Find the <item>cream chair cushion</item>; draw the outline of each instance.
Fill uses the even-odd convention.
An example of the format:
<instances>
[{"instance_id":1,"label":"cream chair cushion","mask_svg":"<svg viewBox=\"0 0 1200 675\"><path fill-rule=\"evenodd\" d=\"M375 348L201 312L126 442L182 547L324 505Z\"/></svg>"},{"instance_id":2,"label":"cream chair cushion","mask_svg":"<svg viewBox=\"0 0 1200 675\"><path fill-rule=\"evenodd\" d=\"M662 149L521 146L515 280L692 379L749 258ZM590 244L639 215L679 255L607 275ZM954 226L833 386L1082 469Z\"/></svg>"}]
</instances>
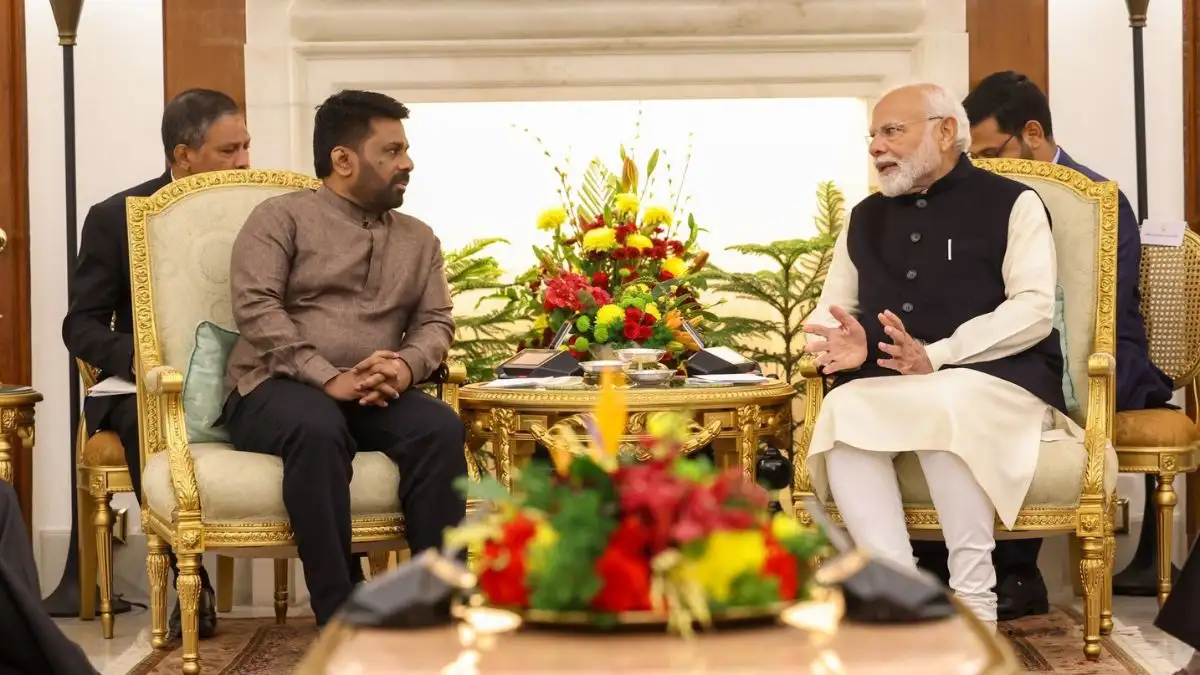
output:
<instances>
[{"instance_id":1,"label":"cream chair cushion","mask_svg":"<svg viewBox=\"0 0 1200 675\"><path fill-rule=\"evenodd\" d=\"M1082 443L1072 440L1042 442L1033 480L1023 506L1025 508L1075 508L1079 504L1086 466L1086 451ZM911 453L904 453L896 457L896 468L904 506L919 508L933 506L928 487L917 457ZM1116 454L1110 443L1106 454L1105 475L1105 494L1109 494L1115 489L1118 474Z\"/></svg>"},{"instance_id":2,"label":"cream chair cushion","mask_svg":"<svg viewBox=\"0 0 1200 675\"><path fill-rule=\"evenodd\" d=\"M288 521L282 493L283 463L279 456L235 450L231 445L220 443L190 444L195 465L204 522L245 522ZM400 511L398 492L399 469L383 452L358 452L353 462L353 477L350 488L352 516L397 516ZM145 467L143 483L147 502L152 511L168 522L177 504L170 477L166 453L158 453L150 458Z\"/></svg>"}]
</instances>

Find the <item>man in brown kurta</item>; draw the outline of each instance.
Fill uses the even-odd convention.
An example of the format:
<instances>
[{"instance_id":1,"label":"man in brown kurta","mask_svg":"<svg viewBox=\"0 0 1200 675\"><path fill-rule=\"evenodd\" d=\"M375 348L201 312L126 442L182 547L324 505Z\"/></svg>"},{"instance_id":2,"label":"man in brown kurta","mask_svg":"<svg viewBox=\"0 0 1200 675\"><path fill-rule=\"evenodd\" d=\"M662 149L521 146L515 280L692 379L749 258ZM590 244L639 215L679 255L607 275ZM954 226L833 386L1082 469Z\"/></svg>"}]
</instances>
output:
<instances>
[{"instance_id":1,"label":"man in brown kurta","mask_svg":"<svg viewBox=\"0 0 1200 675\"><path fill-rule=\"evenodd\" d=\"M316 112L314 136L315 168L324 185L315 191L297 191L265 201L253 211L233 244L230 275L234 318L241 335L230 356L226 383L231 392L222 417L236 448L279 455L284 461L283 498L293 526L318 625L326 624L361 578L361 569L350 555L350 465L357 449L384 451L400 468L399 496L406 516L408 542L414 554L441 544L443 530L460 522L465 513L465 501L452 485L466 471L463 424L449 406L411 386L427 378L446 356L454 334L452 308L439 240L425 223L393 210L402 204L412 166L402 120L408 118L407 108L389 97L372 92L346 91L330 97Z\"/></svg>"}]
</instances>

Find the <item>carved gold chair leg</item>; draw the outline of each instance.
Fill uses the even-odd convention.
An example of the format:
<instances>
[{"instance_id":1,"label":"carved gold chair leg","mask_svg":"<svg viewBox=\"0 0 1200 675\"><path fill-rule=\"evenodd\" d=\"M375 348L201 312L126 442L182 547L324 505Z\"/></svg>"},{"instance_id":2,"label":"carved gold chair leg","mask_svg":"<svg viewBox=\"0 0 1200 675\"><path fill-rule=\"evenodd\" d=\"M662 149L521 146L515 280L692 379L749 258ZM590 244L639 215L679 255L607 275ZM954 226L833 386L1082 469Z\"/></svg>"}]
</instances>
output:
<instances>
[{"instance_id":1,"label":"carved gold chair leg","mask_svg":"<svg viewBox=\"0 0 1200 675\"><path fill-rule=\"evenodd\" d=\"M1080 538L1080 547L1082 558L1080 565L1080 574L1083 584L1084 606L1084 654L1088 660L1098 660L1100 656L1100 628L1101 602L1105 573L1104 567L1105 541L1101 530L1101 536L1085 536Z\"/></svg>"},{"instance_id":2,"label":"carved gold chair leg","mask_svg":"<svg viewBox=\"0 0 1200 675\"><path fill-rule=\"evenodd\" d=\"M1157 542L1158 546L1157 562L1158 570L1158 601L1160 606L1165 602L1171 590L1173 525L1173 516L1178 500L1173 484L1176 472L1162 471L1157 474L1157 487L1154 497L1158 526Z\"/></svg>"},{"instance_id":3,"label":"carved gold chair leg","mask_svg":"<svg viewBox=\"0 0 1200 675\"><path fill-rule=\"evenodd\" d=\"M216 610L221 613L227 613L232 611L233 601L234 573L234 558L227 556L217 555L217 575Z\"/></svg>"},{"instance_id":4,"label":"carved gold chair leg","mask_svg":"<svg viewBox=\"0 0 1200 675\"><path fill-rule=\"evenodd\" d=\"M288 571L288 559L274 559L274 606L276 625L282 625L286 624L289 594L288 589L289 576Z\"/></svg>"},{"instance_id":5,"label":"carved gold chair leg","mask_svg":"<svg viewBox=\"0 0 1200 675\"><path fill-rule=\"evenodd\" d=\"M167 587L167 578L169 563L166 543L158 534L147 528L147 569L150 588L150 603L152 646L157 649L164 649L167 644L167 611L166 607Z\"/></svg>"},{"instance_id":6,"label":"carved gold chair leg","mask_svg":"<svg viewBox=\"0 0 1200 675\"><path fill-rule=\"evenodd\" d=\"M1116 496L1115 490L1110 497L1105 522L1105 540L1104 551L1105 561L1104 570L1105 574L1102 590L1100 626L1100 635L1105 636L1110 635L1113 629L1113 590L1112 579L1116 545L1115 534Z\"/></svg>"},{"instance_id":7,"label":"carved gold chair leg","mask_svg":"<svg viewBox=\"0 0 1200 675\"><path fill-rule=\"evenodd\" d=\"M111 639L113 635L114 616L112 610L112 569L113 563L112 540L112 527L113 517L111 509L111 495L106 491L101 490L91 495L93 506L93 534L96 544L96 558L100 596L99 610L103 639Z\"/></svg>"},{"instance_id":8,"label":"carved gold chair leg","mask_svg":"<svg viewBox=\"0 0 1200 675\"><path fill-rule=\"evenodd\" d=\"M177 551L179 571L176 584L180 608L182 635L182 665L181 672L185 675L198 675L200 669L198 623L198 614L200 594L200 581L199 572L201 553L194 551L187 552Z\"/></svg>"},{"instance_id":9,"label":"carved gold chair leg","mask_svg":"<svg viewBox=\"0 0 1200 675\"><path fill-rule=\"evenodd\" d=\"M368 561L371 578L374 579L384 574L389 568L390 551L383 550L381 551L373 551L368 554Z\"/></svg>"},{"instance_id":10,"label":"carved gold chair leg","mask_svg":"<svg viewBox=\"0 0 1200 675\"><path fill-rule=\"evenodd\" d=\"M97 579L97 555L95 535L86 525L94 521L94 507L89 495L83 491L77 491L77 521L80 525L77 529L77 545L79 549L79 582L80 596L79 619L87 621L93 620L96 612L96 596L94 591L88 591L96 587Z\"/></svg>"}]
</instances>

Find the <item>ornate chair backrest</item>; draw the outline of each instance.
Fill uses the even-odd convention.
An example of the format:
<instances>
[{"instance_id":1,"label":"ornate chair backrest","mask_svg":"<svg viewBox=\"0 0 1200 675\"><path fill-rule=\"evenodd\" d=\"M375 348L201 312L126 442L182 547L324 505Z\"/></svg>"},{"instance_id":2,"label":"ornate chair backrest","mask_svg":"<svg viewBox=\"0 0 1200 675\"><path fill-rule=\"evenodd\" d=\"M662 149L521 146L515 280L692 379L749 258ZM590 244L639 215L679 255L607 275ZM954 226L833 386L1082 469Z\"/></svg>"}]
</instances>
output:
<instances>
[{"instance_id":1,"label":"ornate chair backrest","mask_svg":"<svg viewBox=\"0 0 1200 675\"><path fill-rule=\"evenodd\" d=\"M1062 311L1067 343L1066 364L1079 407L1071 416L1081 425L1086 425L1088 409L1088 360L1092 353L1107 353L1115 356L1115 298L1118 204L1118 189L1114 182L1094 182L1079 172L1056 164L1026 160L974 160L977 165L1026 184L1036 190L1050 213L1056 249L1058 282L1062 290Z\"/></svg>"},{"instance_id":2,"label":"ornate chair backrest","mask_svg":"<svg viewBox=\"0 0 1200 675\"><path fill-rule=\"evenodd\" d=\"M1143 246L1140 276L1141 304L1152 362L1173 380L1176 389L1190 385L1200 373L1200 236L1188 230L1180 247Z\"/></svg>"},{"instance_id":3,"label":"ornate chair backrest","mask_svg":"<svg viewBox=\"0 0 1200 675\"><path fill-rule=\"evenodd\" d=\"M148 198L129 198L127 210L138 378L155 366L171 366L186 377L198 324L206 320L230 330L235 330L230 300L229 273L231 245L251 211L266 199L299 189L315 189L320 183L310 176L284 171L233 170L202 174L175 181ZM160 449L150 446L143 437L143 453L150 454ZM148 415L143 424L157 426ZM144 416L146 401L141 401Z\"/></svg>"}]
</instances>

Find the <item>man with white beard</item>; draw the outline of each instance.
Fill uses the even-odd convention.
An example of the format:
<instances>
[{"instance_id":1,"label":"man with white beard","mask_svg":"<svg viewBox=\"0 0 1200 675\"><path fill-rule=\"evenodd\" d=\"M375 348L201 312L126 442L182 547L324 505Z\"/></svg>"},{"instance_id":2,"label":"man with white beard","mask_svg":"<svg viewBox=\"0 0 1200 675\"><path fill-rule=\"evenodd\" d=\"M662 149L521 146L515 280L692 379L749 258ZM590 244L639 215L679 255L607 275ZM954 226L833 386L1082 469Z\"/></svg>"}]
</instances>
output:
<instances>
[{"instance_id":1,"label":"man with white beard","mask_svg":"<svg viewBox=\"0 0 1200 675\"><path fill-rule=\"evenodd\" d=\"M882 558L915 569L893 462L898 453L914 452L925 475L949 551L950 587L981 621L996 621L995 571L992 562L995 516L1011 528L1032 480L1043 431L1058 428L1080 437L1083 433L1066 418L1062 387L1063 357L1054 328L1056 257L1048 216L1036 192L1020 183L972 166L964 152L971 142L968 118L958 98L936 85L903 86L882 97L873 110L870 147L882 190L858 203L837 242L821 299L804 330L813 335L806 347L826 374L837 374L815 425L808 461L814 487L823 500L832 495L855 542Z\"/></svg>"}]
</instances>

